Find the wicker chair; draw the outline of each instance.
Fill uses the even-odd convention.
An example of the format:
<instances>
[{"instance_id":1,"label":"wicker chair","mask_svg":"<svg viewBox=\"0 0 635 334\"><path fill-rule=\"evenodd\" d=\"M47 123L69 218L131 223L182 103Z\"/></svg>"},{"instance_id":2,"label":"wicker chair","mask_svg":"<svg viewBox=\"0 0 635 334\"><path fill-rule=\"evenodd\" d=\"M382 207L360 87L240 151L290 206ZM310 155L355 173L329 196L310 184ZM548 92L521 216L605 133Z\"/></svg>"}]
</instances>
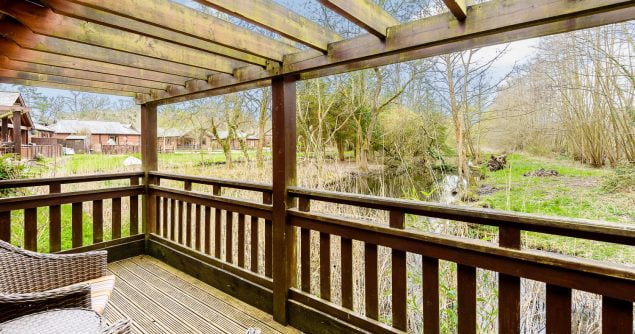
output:
<instances>
[{"instance_id":1,"label":"wicker chair","mask_svg":"<svg viewBox=\"0 0 635 334\"><path fill-rule=\"evenodd\" d=\"M64 255L35 253L18 248L0 240L0 323L24 315L46 310L64 308L91 308L91 285L81 283L101 277L106 275L107 251L98 251Z\"/></svg>"}]
</instances>

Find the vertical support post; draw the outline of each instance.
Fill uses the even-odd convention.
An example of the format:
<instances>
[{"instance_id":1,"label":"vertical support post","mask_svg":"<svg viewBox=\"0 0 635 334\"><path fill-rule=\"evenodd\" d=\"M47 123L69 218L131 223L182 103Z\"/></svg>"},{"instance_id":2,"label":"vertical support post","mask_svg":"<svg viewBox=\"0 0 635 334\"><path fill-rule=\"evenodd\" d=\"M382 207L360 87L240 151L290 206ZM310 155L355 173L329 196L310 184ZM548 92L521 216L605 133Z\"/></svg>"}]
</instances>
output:
<instances>
[{"instance_id":1,"label":"vertical support post","mask_svg":"<svg viewBox=\"0 0 635 334\"><path fill-rule=\"evenodd\" d=\"M501 333L520 334L520 304L521 300L520 291L520 278L518 277L499 273L499 330ZM499 245L506 248L521 249L521 230L515 227L501 226L499 229Z\"/></svg>"},{"instance_id":2,"label":"vertical support post","mask_svg":"<svg viewBox=\"0 0 635 334\"><path fill-rule=\"evenodd\" d=\"M296 184L296 85L295 78L289 77L277 77L272 80L272 121L273 147L272 151L273 159L273 250L275 255L273 259L273 311L274 319L283 324L287 324L287 303L289 288L295 285L296 255L296 243L295 228L287 224L287 209L294 207L294 201L287 194L288 187Z\"/></svg>"},{"instance_id":3,"label":"vertical support post","mask_svg":"<svg viewBox=\"0 0 635 334\"><path fill-rule=\"evenodd\" d=\"M17 111L13 111L13 130L14 150L14 154L18 157L22 156L21 155L21 111L19 110L15 110Z\"/></svg>"},{"instance_id":4,"label":"vertical support post","mask_svg":"<svg viewBox=\"0 0 635 334\"><path fill-rule=\"evenodd\" d=\"M2 121L1 130L1 134L2 142L6 142L5 143L9 141L9 135L8 120L8 116L3 118L2 117L1 123Z\"/></svg>"},{"instance_id":5,"label":"vertical support post","mask_svg":"<svg viewBox=\"0 0 635 334\"><path fill-rule=\"evenodd\" d=\"M156 232L156 197L147 195L149 190L148 185L158 183L154 178L149 176L149 172L158 171L157 135L157 106L153 104L141 104L141 131L142 167L144 174L144 184L146 187L146 195L143 196L142 211L142 218L143 228L147 239L150 234Z\"/></svg>"}]
</instances>

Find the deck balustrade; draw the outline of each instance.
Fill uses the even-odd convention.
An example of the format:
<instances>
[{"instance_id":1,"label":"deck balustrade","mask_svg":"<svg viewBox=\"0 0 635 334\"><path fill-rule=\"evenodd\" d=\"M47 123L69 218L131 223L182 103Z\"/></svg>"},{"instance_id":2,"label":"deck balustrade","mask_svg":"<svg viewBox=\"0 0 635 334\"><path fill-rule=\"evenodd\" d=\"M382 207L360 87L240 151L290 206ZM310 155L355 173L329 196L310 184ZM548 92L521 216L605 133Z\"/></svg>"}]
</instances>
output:
<instances>
[{"instance_id":1,"label":"deck balustrade","mask_svg":"<svg viewBox=\"0 0 635 334\"><path fill-rule=\"evenodd\" d=\"M420 256L423 310L424 333L439 333L439 261L448 261L457 264L458 310L458 328L460 333L475 333L477 314L477 270L498 272L498 312L500 333L516 333L520 327L520 279L528 279L546 283L546 327L548 333L571 333L572 289L602 295L602 325L604 333L632 333L635 274L632 267L524 248L521 243L522 231L630 246L635 246L635 229L627 226L560 218L548 218L531 215L307 189L299 187L288 187L288 195L299 205L288 208L286 224L297 231L297 265L292 268L291 288L286 301L289 324L301 329L315 332L344 331L367 331L375 333L398 333L408 329L408 271L407 256ZM48 187L48 194L0 198L0 239L20 244L30 250L47 249L52 252L70 252L104 248L110 251L110 261L145 253L157 258L267 312L273 311L274 286L273 269L274 257L286 246L276 244L273 237L273 219L272 186L268 184L149 172L145 184L141 184L144 173L126 173L54 178L0 181L0 189ZM498 228L498 243L409 229L406 225L409 216L423 216ZM387 220L382 224L315 210L311 207L320 202L386 212ZM380 317L378 277L390 275L392 313L387 320ZM391 269L389 273L378 273L379 248L386 248L390 253ZM353 272L364 271L363 302L354 303L356 284ZM62 192L62 185L97 183L96 189ZM87 230L83 222L85 202L92 202L92 228ZM353 245L358 243L363 250L363 268L355 268ZM62 227L61 206L71 204L71 225ZM317 258L319 267L319 290L312 289L312 267L317 263L311 260ZM154 201L155 212L140 214L139 200ZM48 208L48 222L38 223L37 208ZM23 226L12 225L15 211L24 211ZM111 223L104 223L104 201L109 202ZM65 233L71 236L70 248L62 250L62 237ZM38 244L38 236L48 231L48 245ZM126 214L128 230L122 234L122 213ZM129 198L127 212L122 211L122 198ZM337 272L331 270L336 262L340 266ZM10 240L20 234L23 240ZM87 233L92 241L85 243Z\"/></svg>"}]
</instances>

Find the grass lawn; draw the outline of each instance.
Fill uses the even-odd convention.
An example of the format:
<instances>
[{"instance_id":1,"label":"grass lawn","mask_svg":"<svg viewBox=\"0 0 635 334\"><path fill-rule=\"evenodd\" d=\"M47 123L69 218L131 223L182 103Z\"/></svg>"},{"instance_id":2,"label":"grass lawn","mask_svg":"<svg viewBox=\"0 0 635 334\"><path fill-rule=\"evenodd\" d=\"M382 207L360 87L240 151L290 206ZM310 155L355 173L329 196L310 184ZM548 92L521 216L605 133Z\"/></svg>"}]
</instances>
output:
<instances>
[{"instance_id":1,"label":"grass lawn","mask_svg":"<svg viewBox=\"0 0 635 334\"><path fill-rule=\"evenodd\" d=\"M480 182L481 190L485 186L495 187L495 191L486 195L481 195L479 205L495 209L537 214L551 216L559 216L599 220L624 224L635 224L635 192L631 190L612 192L603 190L603 183L615 173L612 169L606 168L600 169L590 168L569 160L551 159L535 157L522 154L512 154L508 156L507 168L496 172L484 171L485 179ZM562 237L555 237L537 233L525 233L525 244L533 248L560 252L602 260L632 263L635 256L635 250L629 247ZM523 175L541 168L558 171L559 176L551 177L527 177Z\"/></svg>"}]
</instances>

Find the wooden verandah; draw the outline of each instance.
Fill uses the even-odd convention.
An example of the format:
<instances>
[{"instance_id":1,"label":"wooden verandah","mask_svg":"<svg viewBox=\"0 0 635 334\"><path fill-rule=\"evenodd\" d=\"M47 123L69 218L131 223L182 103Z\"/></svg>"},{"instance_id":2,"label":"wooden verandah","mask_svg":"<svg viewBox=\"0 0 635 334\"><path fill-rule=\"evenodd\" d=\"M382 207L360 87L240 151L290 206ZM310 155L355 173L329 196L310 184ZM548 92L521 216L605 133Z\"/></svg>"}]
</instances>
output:
<instances>
[{"instance_id":1,"label":"wooden verandah","mask_svg":"<svg viewBox=\"0 0 635 334\"><path fill-rule=\"evenodd\" d=\"M31 180L0 181L0 188L48 187L51 194L0 199L0 239L10 240L13 228L20 229L25 249L38 249L37 208L49 207L48 249L53 252L62 251L61 204L72 204L72 245L70 251L107 248L112 261L146 253L272 315L276 321L311 333L355 332L398 333L407 330L407 254L417 254L422 260L424 333L439 333L439 260L458 264L458 332L476 333L476 272L483 269L499 273L499 332L517 334L520 330L520 279L525 278L546 283L546 328L549 333L571 333L571 292L576 289L601 295L603 333L632 333L635 274L633 268L522 248L520 233L526 231L635 246L635 229L603 223L542 217L295 188L296 162L296 81L462 50L635 19L635 0L493 0L466 8L464 1L445 0L450 12L402 24L369 0L319 0L323 4L367 30L368 34L346 40L270 0L198 0L203 4L258 25L309 47L305 51L166 0L42 0L38 1L0 0L0 46L0 78L2 82L131 96L141 105L143 172ZM259 184L161 173L157 171L157 107L161 105L270 85L272 89L273 184ZM497 227L499 244L409 230L405 228L406 215L433 217ZM389 219L384 226L311 211L311 202L329 202L387 212ZM379 318L377 270L378 246L391 251L392 313L388 323ZM364 244L364 310L353 309L353 242ZM311 234L319 234L319 293L311 292ZM64 184L119 180L120 186L62 193ZM331 266L336 260L341 266L341 302L335 303L330 294L333 290ZM92 202L92 243L84 244L83 202ZM104 200L111 202L111 236L104 238ZM129 230L122 234L122 198L129 200ZM24 226L11 226L11 211L24 211ZM339 258L331 258L332 236L340 239ZM227 190L249 193L240 199L226 195Z\"/></svg>"}]
</instances>

